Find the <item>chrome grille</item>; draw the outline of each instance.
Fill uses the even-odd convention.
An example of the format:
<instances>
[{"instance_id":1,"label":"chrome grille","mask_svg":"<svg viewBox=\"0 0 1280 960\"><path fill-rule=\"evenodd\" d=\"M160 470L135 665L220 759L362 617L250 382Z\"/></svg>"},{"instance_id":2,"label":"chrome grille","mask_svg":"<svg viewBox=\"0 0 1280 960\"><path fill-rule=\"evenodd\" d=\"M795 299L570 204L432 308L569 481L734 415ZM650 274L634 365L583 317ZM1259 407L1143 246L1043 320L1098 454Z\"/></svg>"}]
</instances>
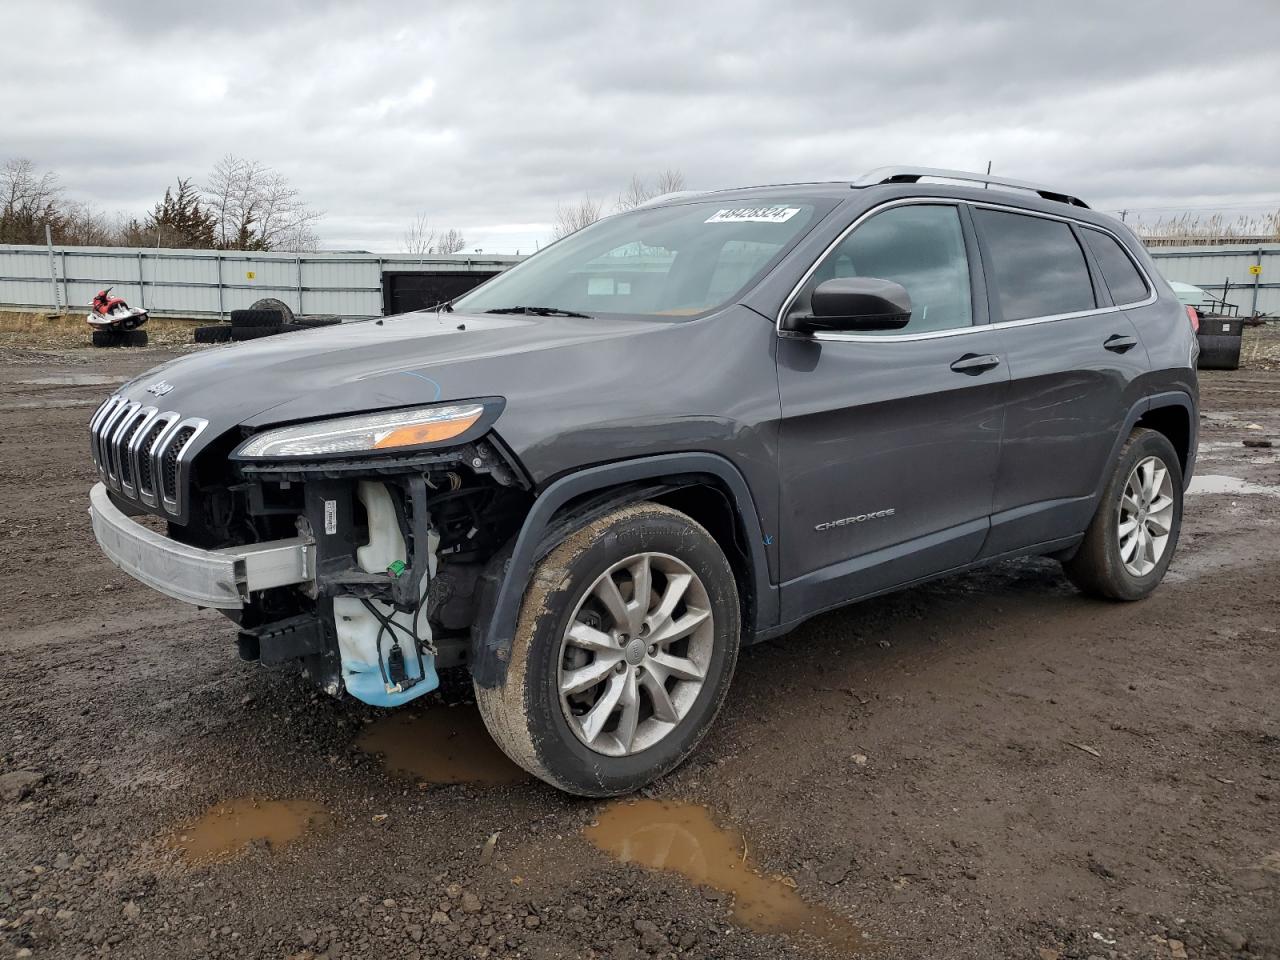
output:
<instances>
[{"instance_id":1,"label":"chrome grille","mask_svg":"<svg viewBox=\"0 0 1280 960\"><path fill-rule=\"evenodd\" d=\"M158 408L112 396L96 412L90 422L90 442L91 454L102 480L118 495L158 509L175 518L185 518L187 496L185 488L189 478L193 441L207 426L207 421L199 418L184 418L175 411L160 412Z\"/></svg>"}]
</instances>

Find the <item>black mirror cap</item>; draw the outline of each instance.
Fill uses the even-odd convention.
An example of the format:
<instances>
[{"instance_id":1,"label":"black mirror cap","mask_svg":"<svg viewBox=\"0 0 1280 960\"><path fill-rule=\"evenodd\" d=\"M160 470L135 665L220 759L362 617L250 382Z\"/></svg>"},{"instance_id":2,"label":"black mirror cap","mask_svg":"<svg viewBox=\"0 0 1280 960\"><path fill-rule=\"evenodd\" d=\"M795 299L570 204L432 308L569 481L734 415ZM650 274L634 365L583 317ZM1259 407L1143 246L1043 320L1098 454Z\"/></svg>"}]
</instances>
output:
<instances>
[{"instance_id":1,"label":"black mirror cap","mask_svg":"<svg viewBox=\"0 0 1280 960\"><path fill-rule=\"evenodd\" d=\"M901 329L909 323L912 313L912 303L908 291L901 285L892 281L869 277L832 278L819 284L811 294L811 315L788 317L784 328L796 331L814 330L825 331L864 331Z\"/></svg>"}]
</instances>

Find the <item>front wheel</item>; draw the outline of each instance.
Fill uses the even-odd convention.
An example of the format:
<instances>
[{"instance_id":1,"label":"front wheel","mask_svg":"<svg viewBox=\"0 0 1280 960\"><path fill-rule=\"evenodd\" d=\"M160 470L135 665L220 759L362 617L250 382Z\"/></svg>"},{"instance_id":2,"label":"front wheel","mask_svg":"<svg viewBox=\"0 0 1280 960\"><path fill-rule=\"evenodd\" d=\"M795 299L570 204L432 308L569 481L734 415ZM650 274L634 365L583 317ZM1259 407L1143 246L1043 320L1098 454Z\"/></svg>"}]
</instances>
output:
<instances>
[{"instance_id":1,"label":"front wheel","mask_svg":"<svg viewBox=\"0 0 1280 960\"><path fill-rule=\"evenodd\" d=\"M1183 475L1180 461L1170 441L1163 434L1146 428L1135 429L1123 446L1096 513L1076 554L1062 565L1070 580L1085 593L1117 600L1139 600L1150 594L1162 579L1172 559L1179 537L1183 506Z\"/></svg>"},{"instance_id":2,"label":"front wheel","mask_svg":"<svg viewBox=\"0 0 1280 960\"><path fill-rule=\"evenodd\" d=\"M631 792L675 768L694 750L724 702L736 661L741 627L735 575L711 534L687 515L657 504L643 503L616 510L576 531L537 565L523 602L505 681L494 688L475 687L480 711L497 744L520 766L559 789L583 796L608 796Z\"/></svg>"}]
</instances>

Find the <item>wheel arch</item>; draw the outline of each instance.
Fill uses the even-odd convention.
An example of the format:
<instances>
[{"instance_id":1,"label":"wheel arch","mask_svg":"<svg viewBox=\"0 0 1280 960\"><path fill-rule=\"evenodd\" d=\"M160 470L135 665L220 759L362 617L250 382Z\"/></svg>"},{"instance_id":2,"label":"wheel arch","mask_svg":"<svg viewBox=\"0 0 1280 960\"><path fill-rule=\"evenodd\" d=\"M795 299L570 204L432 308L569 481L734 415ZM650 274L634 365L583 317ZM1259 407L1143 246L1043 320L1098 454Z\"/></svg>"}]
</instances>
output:
<instances>
[{"instance_id":1,"label":"wheel arch","mask_svg":"<svg viewBox=\"0 0 1280 960\"><path fill-rule=\"evenodd\" d=\"M1179 390L1148 395L1138 400L1131 408L1114 440L1111 452L1095 488L1092 500L1095 505L1101 497L1124 443L1136 427L1146 427L1160 432L1170 439L1181 460L1184 488L1189 483L1194 471L1198 438L1198 415L1195 401L1189 393Z\"/></svg>"},{"instance_id":2,"label":"wheel arch","mask_svg":"<svg viewBox=\"0 0 1280 960\"><path fill-rule=\"evenodd\" d=\"M1184 478L1189 478L1193 468L1195 428L1194 412L1188 398L1186 403L1178 402L1172 400L1150 405L1132 425L1126 435L1135 427L1149 428L1164 435L1171 443L1178 455Z\"/></svg>"},{"instance_id":3,"label":"wheel arch","mask_svg":"<svg viewBox=\"0 0 1280 960\"><path fill-rule=\"evenodd\" d=\"M473 633L470 665L473 678L481 687L492 687L504 682L520 606L535 565L572 531L591 519L629 503L649 499L683 511L708 529L728 558L739 586L744 644L778 621L777 588L770 582L760 522L748 484L734 465L722 456L706 453L680 453L588 467L561 477L546 487L535 500L512 544L492 562Z\"/></svg>"}]
</instances>

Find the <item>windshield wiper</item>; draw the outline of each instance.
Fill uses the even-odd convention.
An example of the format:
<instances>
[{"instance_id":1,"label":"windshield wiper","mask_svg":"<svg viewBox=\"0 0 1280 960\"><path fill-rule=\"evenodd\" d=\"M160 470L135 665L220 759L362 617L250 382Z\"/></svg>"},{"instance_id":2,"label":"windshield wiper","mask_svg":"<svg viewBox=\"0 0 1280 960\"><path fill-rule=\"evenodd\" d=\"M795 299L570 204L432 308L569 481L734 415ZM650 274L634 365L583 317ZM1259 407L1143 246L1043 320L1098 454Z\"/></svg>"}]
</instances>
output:
<instances>
[{"instance_id":1,"label":"windshield wiper","mask_svg":"<svg viewBox=\"0 0 1280 960\"><path fill-rule=\"evenodd\" d=\"M543 316L555 316L592 319L590 315L579 312L554 307L536 306L514 306L485 310L486 314L519 314Z\"/></svg>"}]
</instances>

